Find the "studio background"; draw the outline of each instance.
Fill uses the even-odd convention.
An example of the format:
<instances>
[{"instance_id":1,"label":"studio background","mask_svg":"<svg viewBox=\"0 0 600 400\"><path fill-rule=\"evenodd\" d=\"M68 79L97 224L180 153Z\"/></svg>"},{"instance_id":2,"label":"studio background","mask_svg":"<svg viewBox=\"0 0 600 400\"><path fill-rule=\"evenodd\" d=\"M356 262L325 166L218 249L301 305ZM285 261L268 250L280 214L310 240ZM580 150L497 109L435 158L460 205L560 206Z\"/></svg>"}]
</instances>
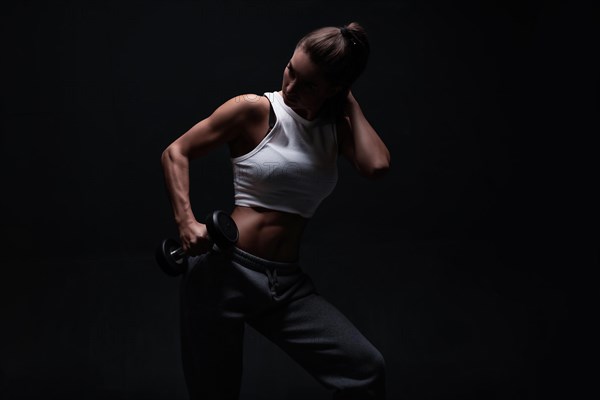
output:
<instances>
[{"instance_id":1,"label":"studio background","mask_svg":"<svg viewBox=\"0 0 600 400\"><path fill-rule=\"evenodd\" d=\"M2 6L2 81L1 137L2 277L0 281L0 399L187 399L178 349L178 279L164 276L153 260L155 247L165 237L177 237L159 161L165 147L232 96L280 90L284 68L299 38L314 28L358 22L366 28L372 49L369 65L352 89L364 113L390 149L393 164L386 178L372 182L361 177L342 158L337 190L324 201L308 227L302 252L304 267L324 295L347 316L384 355L387 365L389 399L536 399L574 391L572 353L569 343L572 277L564 274L565 267L597 265L596 236L587 233L589 196L583 191L574 207L567 193L587 177L566 177L566 163L587 168L590 158L574 156L560 139L575 131L590 132L583 117L593 111L598 65L590 45L594 27L588 9L548 2L338 1L213 1L96 1L12 1ZM329 399L329 394L282 351L247 326L242 400ZM191 164L191 200L198 218L215 209L232 210L231 167L225 147Z\"/></svg>"}]
</instances>

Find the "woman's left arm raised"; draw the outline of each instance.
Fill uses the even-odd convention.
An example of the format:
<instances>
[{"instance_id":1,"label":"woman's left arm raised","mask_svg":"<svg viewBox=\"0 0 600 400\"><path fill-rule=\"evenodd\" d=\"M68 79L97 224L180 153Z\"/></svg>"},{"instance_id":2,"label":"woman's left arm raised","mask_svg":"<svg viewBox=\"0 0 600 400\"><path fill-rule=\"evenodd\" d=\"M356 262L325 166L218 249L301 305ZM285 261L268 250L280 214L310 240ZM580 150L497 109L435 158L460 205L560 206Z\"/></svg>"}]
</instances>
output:
<instances>
[{"instance_id":1,"label":"woman's left arm raised","mask_svg":"<svg viewBox=\"0 0 600 400\"><path fill-rule=\"evenodd\" d=\"M343 110L344 117L338 119L337 125L338 139L340 142L340 150L350 161L361 174L370 178L377 178L382 176L389 169L390 163L390 154L388 149L378 134L367 120L362 111L360 106L350 90L349 89L346 99Z\"/></svg>"}]
</instances>

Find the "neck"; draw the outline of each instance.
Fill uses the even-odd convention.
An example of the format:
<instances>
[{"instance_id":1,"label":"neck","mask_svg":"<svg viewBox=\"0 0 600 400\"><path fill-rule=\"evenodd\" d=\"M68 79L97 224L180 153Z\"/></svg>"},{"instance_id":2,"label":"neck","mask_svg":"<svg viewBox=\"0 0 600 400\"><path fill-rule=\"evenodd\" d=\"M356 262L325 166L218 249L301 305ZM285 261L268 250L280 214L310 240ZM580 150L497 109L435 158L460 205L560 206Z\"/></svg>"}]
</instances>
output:
<instances>
[{"instance_id":1,"label":"neck","mask_svg":"<svg viewBox=\"0 0 600 400\"><path fill-rule=\"evenodd\" d=\"M292 107L292 109L305 119L311 121L323 115L326 110L323 104L321 104L318 109L296 108Z\"/></svg>"}]
</instances>

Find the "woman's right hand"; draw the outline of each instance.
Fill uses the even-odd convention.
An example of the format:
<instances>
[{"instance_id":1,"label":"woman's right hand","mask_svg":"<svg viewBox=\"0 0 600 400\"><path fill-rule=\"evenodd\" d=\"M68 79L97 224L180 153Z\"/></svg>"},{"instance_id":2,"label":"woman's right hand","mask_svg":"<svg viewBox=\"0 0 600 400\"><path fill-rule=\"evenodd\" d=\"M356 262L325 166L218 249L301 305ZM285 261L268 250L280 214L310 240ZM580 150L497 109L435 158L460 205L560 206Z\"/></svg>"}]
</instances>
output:
<instances>
[{"instance_id":1,"label":"woman's right hand","mask_svg":"<svg viewBox=\"0 0 600 400\"><path fill-rule=\"evenodd\" d=\"M210 250L211 244L208 238L208 233L206 227L206 225L194 220L179 226L179 231L182 247L186 254L190 256L194 256L208 252Z\"/></svg>"}]
</instances>

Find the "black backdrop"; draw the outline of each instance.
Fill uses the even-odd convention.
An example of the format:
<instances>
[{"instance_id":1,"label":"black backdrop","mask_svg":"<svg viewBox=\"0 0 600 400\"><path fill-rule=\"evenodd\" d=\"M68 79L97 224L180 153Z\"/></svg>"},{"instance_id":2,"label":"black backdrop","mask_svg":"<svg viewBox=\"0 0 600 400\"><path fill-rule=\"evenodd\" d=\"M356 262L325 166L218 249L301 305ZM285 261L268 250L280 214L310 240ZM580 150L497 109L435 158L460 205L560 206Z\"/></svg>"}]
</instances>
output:
<instances>
[{"instance_id":1,"label":"black backdrop","mask_svg":"<svg viewBox=\"0 0 600 400\"><path fill-rule=\"evenodd\" d=\"M572 290L580 271L597 262L597 235L587 230L596 214L590 214L593 158L585 138L597 134L592 122L598 85L594 17L587 7L539 1L480 2L408 1L254 1L126 1L96 2L58 1L10 1L2 5L2 201L2 252L0 356L0 398L5 399L186 399L179 356L177 304L178 280L162 275L154 263L153 251L160 238L177 235L162 180L159 156L169 143L234 95L279 90L284 66L299 38L313 28L359 21L367 29L373 49L370 64L352 90L366 116L390 148L393 168L385 179L371 182L357 175L345 161L340 161L340 178L336 191L326 199L309 225L303 250L304 267L325 297L342 310L387 358L389 399L540 399L552 394L571 394L577 364L572 357ZM329 394L280 349L247 328L242 399L328 399ZM233 207L230 164L224 148L192 163L192 199L196 215Z\"/></svg>"}]
</instances>

